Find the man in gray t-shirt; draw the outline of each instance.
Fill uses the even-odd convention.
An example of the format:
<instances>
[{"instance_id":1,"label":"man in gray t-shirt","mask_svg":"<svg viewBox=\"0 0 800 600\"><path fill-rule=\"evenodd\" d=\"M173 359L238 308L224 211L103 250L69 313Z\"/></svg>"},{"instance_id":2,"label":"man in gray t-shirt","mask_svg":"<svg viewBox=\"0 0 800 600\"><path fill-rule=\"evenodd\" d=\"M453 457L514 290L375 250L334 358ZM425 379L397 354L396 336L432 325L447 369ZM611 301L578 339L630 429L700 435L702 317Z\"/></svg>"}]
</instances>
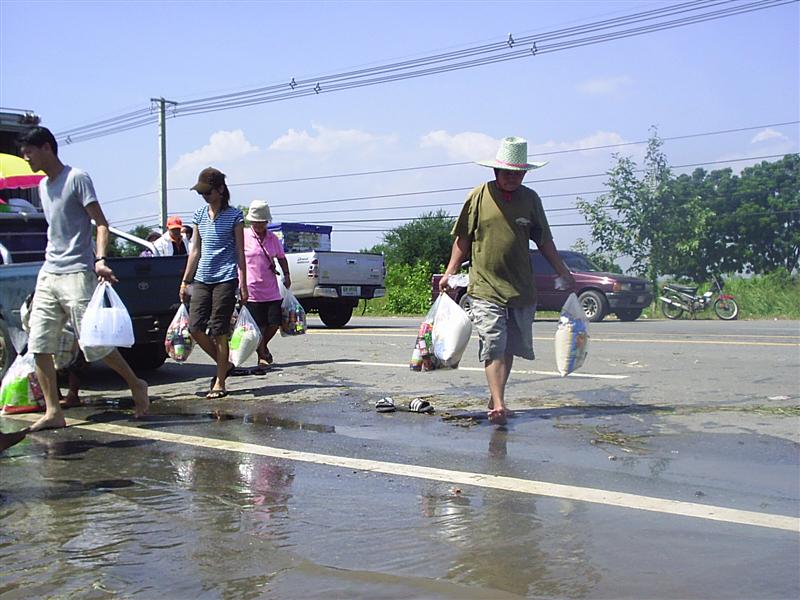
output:
<instances>
[{"instance_id":1,"label":"man in gray t-shirt","mask_svg":"<svg viewBox=\"0 0 800 600\"><path fill-rule=\"evenodd\" d=\"M105 253L109 236L108 223L97 199L91 179L85 172L63 164L58 157L57 141L47 128L35 127L17 138L21 154L34 171L43 170L47 176L40 182L39 191L48 225L48 241L45 260L38 277L31 311L28 351L34 354L37 374L45 399L46 413L30 427L30 431L64 427L67 423L59 402L55 367L53 357L58 349L58 339L66 322L70 321L74 331L79 332L82 317L99 279L111 283L118 281L111 268L105 264ZM147 382L137 377L117 349L82 348L88 361L101 358L125 380L132 392L136 418L145 415L149 406ZM96 250L92 251L92 219L97 227Z\"/></svg>"}]
</instances>

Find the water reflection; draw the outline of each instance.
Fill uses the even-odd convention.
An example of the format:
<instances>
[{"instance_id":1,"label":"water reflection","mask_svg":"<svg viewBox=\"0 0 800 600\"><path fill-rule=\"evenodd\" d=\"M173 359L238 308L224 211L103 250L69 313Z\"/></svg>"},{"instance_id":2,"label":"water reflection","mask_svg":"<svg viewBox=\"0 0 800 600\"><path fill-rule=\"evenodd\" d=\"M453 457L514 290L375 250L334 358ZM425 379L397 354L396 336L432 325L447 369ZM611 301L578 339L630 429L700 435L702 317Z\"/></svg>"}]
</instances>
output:
<instances>
[{"instance_id":1,"label":"water reflection","mask_svg":"<svg viewBox=\"0 0 800 600\"><path fill-rule=\"evenodd\" d=\"M601 578L601 574L591 563L588 552L590 527L580 526L587 509L585 505L567 500L559 500L478 488L465 488L442 484L427 487L421 497L421 512L427 520L427 531L433 542L444 543L454 551L446 577L456 583L487 590L500 590L522 596L579 598L589 596ZM490 473L494 464L507 458L510 431L505 428L495 428L490 435L487 466Z\"/></svg>"}]
</instances>

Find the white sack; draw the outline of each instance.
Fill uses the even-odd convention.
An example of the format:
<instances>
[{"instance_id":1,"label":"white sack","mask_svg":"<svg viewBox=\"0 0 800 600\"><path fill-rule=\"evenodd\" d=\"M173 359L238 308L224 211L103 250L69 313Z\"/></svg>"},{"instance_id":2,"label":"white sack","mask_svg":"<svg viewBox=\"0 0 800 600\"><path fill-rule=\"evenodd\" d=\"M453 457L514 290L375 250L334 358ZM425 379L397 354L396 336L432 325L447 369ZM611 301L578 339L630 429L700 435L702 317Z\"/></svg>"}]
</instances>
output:
<instances>
[{"instance_id":1,"label":"white sack","mask_svg":"<svg viewBox=\"0 0 800 600\"><path fill-rule=\"evenodd\" d=\"M442 293L438 297L434 306L435 310L433 324L432 339L434 355L438 360L440 367L457 368L470 339L472 328L472 323L464 310L446 294Z\"/></svg>"}]
</instances>

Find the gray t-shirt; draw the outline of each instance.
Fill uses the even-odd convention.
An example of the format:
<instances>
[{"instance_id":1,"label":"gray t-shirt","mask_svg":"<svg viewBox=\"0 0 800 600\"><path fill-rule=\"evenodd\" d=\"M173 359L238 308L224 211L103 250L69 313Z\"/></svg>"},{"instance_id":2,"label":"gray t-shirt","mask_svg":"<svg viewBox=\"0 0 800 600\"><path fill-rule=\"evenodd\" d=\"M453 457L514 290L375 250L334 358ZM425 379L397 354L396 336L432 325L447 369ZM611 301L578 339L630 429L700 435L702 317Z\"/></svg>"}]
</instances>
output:
<instances>
[{"instance_id":1,"label":"gray t-shirt","mask_svg":"<svg viewBox=\"0 0 800 600\"><path fill-rule=\"evenodd\" d=\"M52 181L47 177L40 182L39 191L45 216L48 223L47 242L45 262L42 268L45 272L62 274L93 270L94 257L91 219L85 209L87 205L98 201L92 182L88 174L81 170L65 165L60 174Z\"/></svg>"}]
</instances>

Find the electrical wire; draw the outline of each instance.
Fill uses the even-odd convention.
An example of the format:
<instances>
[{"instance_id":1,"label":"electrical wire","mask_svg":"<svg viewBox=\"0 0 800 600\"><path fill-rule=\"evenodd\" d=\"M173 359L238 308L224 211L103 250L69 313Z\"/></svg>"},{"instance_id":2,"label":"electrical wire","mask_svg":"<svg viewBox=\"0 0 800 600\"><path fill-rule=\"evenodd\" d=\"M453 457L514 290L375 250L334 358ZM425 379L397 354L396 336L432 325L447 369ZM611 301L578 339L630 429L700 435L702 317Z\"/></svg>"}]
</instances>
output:
<instances>
[{"instance_id":1,"label":"electrical wire","mask_svg":"<svg viewBox=\"0 0 800 600\"><path fill-rule=\"evenodd\" d=\"M523 36L516 40L510 35L507 41L490 43L460 50L318 77L261 87L250 90L185 101L171 107L169 116L174 117L194 115L345 90L437 74L582 47L748 13L797 2L799 0L758 0L744 4L735 0L702 0L683 3L539 34ZM147 125L156 121L151 108L137 111L56 134L67 143L75 143ZM653 21L657 22L618 31L608 30Z\"/></svg>"}]
</instances>

